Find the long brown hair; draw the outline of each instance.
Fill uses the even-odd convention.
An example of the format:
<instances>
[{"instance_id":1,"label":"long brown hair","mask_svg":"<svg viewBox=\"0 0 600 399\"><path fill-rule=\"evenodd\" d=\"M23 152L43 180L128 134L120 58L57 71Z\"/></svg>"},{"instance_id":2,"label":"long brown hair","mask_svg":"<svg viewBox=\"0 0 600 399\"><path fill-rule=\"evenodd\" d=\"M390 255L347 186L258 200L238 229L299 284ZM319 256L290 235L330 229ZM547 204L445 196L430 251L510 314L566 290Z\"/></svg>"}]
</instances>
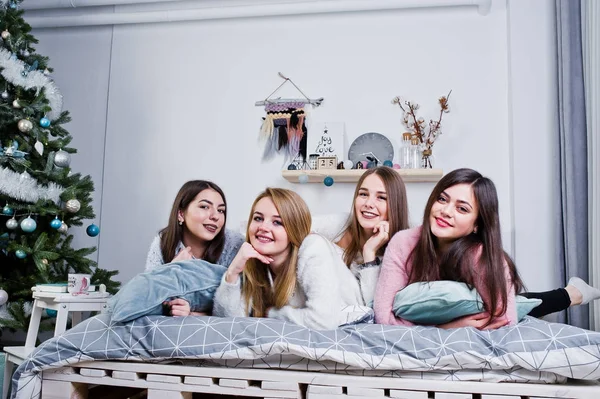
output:
<instances>
[{"instance_id":1,"label":"long brown hair","mask_svg":"<svg viewBox=\"0 0 600 399\"><path fill-rule=\"evenodd\" d=\"M278 188L268 188L258 196L252 206L248 222L248 227L246 233L246 241L250 242L249 228L257 203L264 198L270 198L274 203L290 242L290 249L288 258L275 279L273 291L270 286L268 266L255 259L248 260L243 273L243 279L242 293L248 307L247 312L254 317L265 317L267 309L272 306L280 308L287 304L296 287L297 273L297 261L299 248L303 241L310 232L312 221L310 212L304 200L297 194L290 190Z\"/></svg>"},{"instance_id":2,"label":"long brown hair","mask_svg":"<svg viewBox=\"0 0 600 399\"><path fill-rule=\"evenodd\" d=\"M405 185L400 175L392 168L385 166L378 167L366 170L359 180L355 189L351 212L344 231L350 234L351 240L349 244L344 251L344 262L349 267L362 251L362 246L365 241L363 231L357 219L354 205L360 189L365 179L369 176L374 174L381 178L387 194L387 210L389 226L389 235L390 239L397 231L408 229L409 225L408 220L408 210L406 190ZM379 249L377 256L382 256L387 246L387 243Z\"/></svg>"},{"instance_id":3,"label":"long brown hair","mask_svg":"<svg viewBox=\"0 0 600 399\"><path fill-rule=\"evenodd\" d=\"M489 296L489 303L484 303L485 309L494 317L505 313L507 308L507 283L503 262L507 262L510 272L510 277L516 293L522 289L522 283L515 266L509 255L503 250L499 217L499 208L497 192L493 182L472 169L463 168L452 171L443 177L435 186L429 198L425 209L421 234L417 245L409 256L407 262L412 262L412 269L409 278L409 283L425 281L450 280L463 282L480 292L487 292ZM477 231L455 240L443 254L438 254L438 240L431 232L430 215L432 207L446 189L459 184L469 184L472 188L479 209L475 224ZM477 265L474 264L475 256L481 250ZM479 272L483 275L482 279L474 278ZM479 286L479 281L485 281L484 286Z\"/></svg>"},{"instance_id":4,"label":"long brown hair","mask_svg":"<svg viewBox=\"0 0 600 399\"><path fill-rule=\"evenodd\" d=\"M225 226L227 215L227 204L225 196L221 188L212 182L203 180L193 180L185 183L180 189L176 196L171 209L169 217L168 225L159 232L161 239L161 252L165 263L169 263L176 255L176 251L178 244L182 241L184 226L178 224L178 211L184 212L197 195L202 191L210 188L220 194L225 205L224 220L223 228L219 232L212 241L209 242L204 254L203 259L211 263L216 263L221 255L225 242Z\"/></svg>"}]
</instances>

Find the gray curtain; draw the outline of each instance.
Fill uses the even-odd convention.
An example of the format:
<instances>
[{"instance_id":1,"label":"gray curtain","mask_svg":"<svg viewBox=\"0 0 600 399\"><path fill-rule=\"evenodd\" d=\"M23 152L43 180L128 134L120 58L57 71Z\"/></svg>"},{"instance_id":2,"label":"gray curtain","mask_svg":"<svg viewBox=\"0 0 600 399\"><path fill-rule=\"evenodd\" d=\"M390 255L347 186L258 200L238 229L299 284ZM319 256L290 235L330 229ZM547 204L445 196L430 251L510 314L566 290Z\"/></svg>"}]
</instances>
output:
<instances>
[{"instance_id":1,"label":"gray curtain","mask_svg":"<svg viewBox=\"0 0 600 399\"><path fill-rule=\"evenodd\" d=\"M585 95L583 71L583 60L581 18L581 0L556 0L558 82L559 162L559 171L556 188L556 194L560 199L561 209L557 211L558 255L562 265L561 276L565 284L570 276L577 276L588 282L588 196L587 173L587 141ZM587 305L570 308L566 317L561 320L578 327L589 328L589 310Z\"/></svg>"}]
</instances>

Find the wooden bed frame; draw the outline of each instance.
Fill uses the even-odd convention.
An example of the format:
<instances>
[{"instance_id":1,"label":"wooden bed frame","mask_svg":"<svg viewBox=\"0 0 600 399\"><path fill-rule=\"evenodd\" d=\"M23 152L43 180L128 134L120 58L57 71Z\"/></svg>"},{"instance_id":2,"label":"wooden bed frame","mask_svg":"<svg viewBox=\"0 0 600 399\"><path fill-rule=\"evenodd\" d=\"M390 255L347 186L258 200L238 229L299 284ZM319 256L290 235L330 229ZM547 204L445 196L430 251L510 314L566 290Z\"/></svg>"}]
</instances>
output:
<instances>
[{"instance_id":1,"label":"wooden bed frame","mask_svg":"<svg viewBox=\"0 0 600 399\"><path fill-rule=\"evenodd\" d=\"M566 384L499 383L464 381L446 381L399 378L358 376L299 371L185 366L113 361L81 362L73 367L65 367L43 372L42 399L87 399L89 387L98 385L147 389L148 399L191 399L194 392L266 398L347 399L372 398L433 399L518 399L551 398L600 399L600 381L571 381Z\"/></svg>"}]
</instances>

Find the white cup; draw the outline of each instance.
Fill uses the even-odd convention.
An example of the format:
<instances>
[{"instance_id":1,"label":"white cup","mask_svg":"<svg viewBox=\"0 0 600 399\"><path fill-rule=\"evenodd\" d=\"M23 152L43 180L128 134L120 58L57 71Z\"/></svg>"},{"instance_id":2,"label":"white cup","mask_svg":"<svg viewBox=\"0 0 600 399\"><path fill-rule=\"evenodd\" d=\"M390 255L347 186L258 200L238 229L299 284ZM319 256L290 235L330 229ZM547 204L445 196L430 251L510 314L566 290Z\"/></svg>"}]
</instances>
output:
<instances>
[{"instance_id":1,"label":"white cup","mask_svg":"<svg viewBox=\"0 0 600 399\"><path fill-rule=\"evenodd\" d=\"M72 295L76 295L87 294L90 285L91 275L89 274L74 274L68 273L68 292L72 294Z\"/></svg>"}]
</instances>

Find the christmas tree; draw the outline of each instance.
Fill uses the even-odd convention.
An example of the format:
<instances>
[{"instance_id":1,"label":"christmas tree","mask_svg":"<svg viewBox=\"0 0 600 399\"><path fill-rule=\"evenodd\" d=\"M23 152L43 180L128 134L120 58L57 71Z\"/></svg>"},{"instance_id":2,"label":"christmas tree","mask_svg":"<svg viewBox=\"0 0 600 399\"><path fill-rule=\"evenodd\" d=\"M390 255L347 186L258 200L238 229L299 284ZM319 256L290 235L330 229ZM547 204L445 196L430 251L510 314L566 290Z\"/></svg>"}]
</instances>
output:
<instances>
[{"instance_id":1,"label":"christmas tree","mask_svg":"<svg viewBox=\"0 0 600 399\"><path fill-rule=\"evenodd\" d=\"M70 171L70 155L77 151L68 145L73 138L62 126L70 121L68 112L62 110L62 97L51 77L47 57L36 54L32 45L37 43L19 7L22 0L0 0L0 140L0 305L4 305L0 317L0 326L18 330L27 330L32 298L31 287L41 283L67 282L67 273L92 273L92 284L105 284L109 292L116 292L120 284L111 280L118 272L100 269L95 262L87 257L95 251L96 247L76 249L72 247L73 236L68 233L71 226L81 226L84 220L96 218L90 203L94 188L91 178ZM91 223L87 228L88 235L95 236L99 233L99 227Z\"/></svg>"}]
</instances>

